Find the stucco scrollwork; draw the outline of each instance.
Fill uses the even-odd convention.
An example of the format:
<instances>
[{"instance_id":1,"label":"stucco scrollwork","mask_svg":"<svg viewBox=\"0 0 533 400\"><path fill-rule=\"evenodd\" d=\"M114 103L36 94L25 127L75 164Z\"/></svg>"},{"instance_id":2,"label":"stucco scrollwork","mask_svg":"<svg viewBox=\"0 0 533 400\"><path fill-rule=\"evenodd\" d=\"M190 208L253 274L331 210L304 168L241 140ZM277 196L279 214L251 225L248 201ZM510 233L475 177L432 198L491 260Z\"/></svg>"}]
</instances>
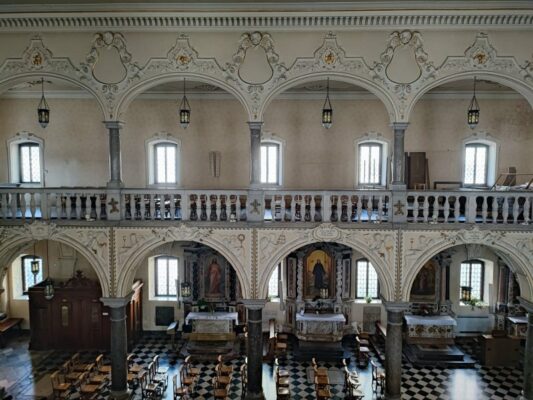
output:
<instances>
[{"instance_id":1,"label":"stucco scrollwork","mask_svg":"<svg viewBox=\"0 0 533 400\"><path fill-rule=\"evenodd\" d=\"M168 61L173 64L176 69L180 70L184 70L188 69L190 64L194 62L198 57L198 52L190 45L188 36L184 34L178 35L178 37L174 46L168 51L167 56Z\"/></svg>"},{"instance_id":2,"label":"stucco scrollwork","mask_svg":"<svg viewBox=\"0 0 533 400\"><path fill-rule=\"evenodd\" d=\"M275 251L277 247L285 244L287 240L286 236L283 232L281 233L274 232L270 232L260 237L259 242L260 263L262 264L266 262L272 255Z\"/></svg>"}]
</instances>

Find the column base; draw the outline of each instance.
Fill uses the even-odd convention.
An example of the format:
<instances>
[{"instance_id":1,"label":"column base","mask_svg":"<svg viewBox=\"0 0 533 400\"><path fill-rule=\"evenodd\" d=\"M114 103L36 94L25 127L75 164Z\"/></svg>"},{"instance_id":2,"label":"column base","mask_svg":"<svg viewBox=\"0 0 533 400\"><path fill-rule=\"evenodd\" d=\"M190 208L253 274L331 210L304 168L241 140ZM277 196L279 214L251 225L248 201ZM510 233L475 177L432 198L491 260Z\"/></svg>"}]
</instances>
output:
<instances>
[{"instance_id":1,"label":"column base","mask_svg":"<svg viewBox=\"0 0 533 400\"><path fill-rule=\"evenodd\" d=\"M129 390L119 391L111 391L110 394L110 399L115 400L125 400L133 398L134 392L128 389Z\"/></svg>"},{"instance_id":2,"label":"column base","mask_svg":"<svg viewBox=\"0 0 533 400\"><path fill-rule=\"evenodd\" d=\"M252 393L248 391L247 392L245 396L245 400L264 400L266 399L264 394L262 391L258 393Z\"/></svg>"},{"instance_id":3,"label":"column base","mask_svg":"<svg viewBox=\"0 0 533 400\"><path fill-rule=\"evenodd\" d=\"M401 182L393 182L389 185L389 189L397 191L405 191L407 190L407 186L405 183Z\"/></svg>"},{"instance_id":4,"label":"column base","mask_svg":"<svg viewBox=\"0 0 533 400\"><path fill-rule=\"evenodd\" d=\"M124 183L121 181L108 181L107 184L107 189L120 189L124 187Z\"/></svg>"}]
</instances>

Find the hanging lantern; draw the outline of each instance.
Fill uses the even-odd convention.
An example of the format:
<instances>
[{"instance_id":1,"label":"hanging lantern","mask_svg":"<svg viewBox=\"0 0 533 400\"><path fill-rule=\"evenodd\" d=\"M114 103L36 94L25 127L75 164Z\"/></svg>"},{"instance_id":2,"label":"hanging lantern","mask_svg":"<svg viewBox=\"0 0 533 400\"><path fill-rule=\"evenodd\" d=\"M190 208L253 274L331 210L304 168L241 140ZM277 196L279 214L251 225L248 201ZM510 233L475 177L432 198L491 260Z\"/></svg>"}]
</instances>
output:
<instances>
[{"instance_id":1,"label":"hanging lantern","mask_svg":"<svg viewBox=\"0 0 533 400\"><path fill-rule=\"evenodd\" d=\"M181 292L182 298L186 298L191 296L191 284L188 282L182 282L181 285Z\"/></svg>"},{"instance_id":2,"label":"hanging lantern","mask_svg":"<svg viewBox=\"0 0 533 400\"><path fill-rule=\"evenodd\" d=\"M320 289L320 296L323 300L324 299L328 298L328 293L329 295L328 291L329 292L327 287L323 287L321 288Z\"/></svg>"},{"instance_id":3,"label":"hanging lantern","mask_svg":"<svg viewBox=\"0 0 533 400\"><path fill-rule=\"evenodd\" d=\"M329 96L329 77L327 80L327 94L324 105L323 104L322 115L322 124L324 128L329 129L332 125L332 114L333 112Z\"/></svg>"},{"instance_id":4,"label":"hanging lantern","mask_svg":"<svg viewBox=\"0 0 533 400\"><path fill-rule=\"evenodd\" d=\"M54 297L54 290L53 281L49 278L46 279L44 290L44 295L45 299L50 300Z\"/></svg>"},{"instance_id":5,"label":"hanging lantern","mask_svg":"<svg viewBox=\"0 0 533 400\"><path fill-rule=\"evenodd\" d=\"M30 264L31 268L31 271L35 278L38 273L39 273L40 265L38 260L34 258L31 262Z\"/></svg>"},{"instance_id":6,"label":"hanging lantern","mask_svg":"<svg viewBox=\"0 0 533 400\"><path fill-rule=\"evenodd\" d=\"M179 113L180 125L185 129L189 126L190 122L191 109L188 101L186 95L185 83L185 79L184 77L183 84L183 97L180 106Z\"/></svg>"},{"instance_id":7,"label":"hanging lantern","mask_svg":"<svg viewBox=\"0 0 533 400\"><path fill-rule=\"evenodd\" d=\"M38 108L38 121L42 128L46 128L50 120L50 109L45 98L44 93L44 78L41 78L41 83L42 95Z\"/></svg>"},{"instance_id":8,"label":"hanging lantern","mask_svg":"<svg viewBox=\"0 0 533 400\"><path fill-rule=\"evenodd\" d=\"M471 294L472 288L469 286L461 286L461 301L465 302L469 302L471 299Z\"/></svg>"},{"instance_id":9,"label":"hanging lantern","mask_svg":"<svg viewBox=\"0 0 533 400\"><path fill-rule=\"evenodd\" d=\"M476 77L474 77L474 85L473 96L468 109L467 117L467 121L470 128L473 129L476 127L479 122L479 116L480 112L478 103L476 97Z\"/></svg>"}]
</instances>

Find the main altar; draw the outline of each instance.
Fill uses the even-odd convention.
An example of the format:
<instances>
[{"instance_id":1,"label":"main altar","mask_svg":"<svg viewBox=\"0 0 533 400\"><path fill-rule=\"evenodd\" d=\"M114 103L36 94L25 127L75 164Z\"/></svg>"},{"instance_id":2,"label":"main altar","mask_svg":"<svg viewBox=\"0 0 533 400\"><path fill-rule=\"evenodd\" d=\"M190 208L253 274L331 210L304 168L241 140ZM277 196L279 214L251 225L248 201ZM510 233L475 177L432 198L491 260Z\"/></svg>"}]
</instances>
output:
<instances>
[{"instance_id":1,"label":"main altar","mask_svg":"<svg viewBox=\"0 0 533 400\"><path fill-rule=\"evenodd\" d=\"M301 313L296 316L297 327L296 332L297 339L308 341L319 341L334 342L342 340L343 334L343 330L346 319L343 314L327 314Z\"/></svg>"},{"instance_id":2,"label":"main altar","mask_svg":"<svg viewBox=\"0 0 533 400\"><path fill-rule=\"evenodd\" d=\"M185 319L187 325L191 325L192 331L189 335L189 339L198 341L221 340L233 340L235 337L235 327L238 323L238 312L190 312Z\"/></svg>"}]
</instances>

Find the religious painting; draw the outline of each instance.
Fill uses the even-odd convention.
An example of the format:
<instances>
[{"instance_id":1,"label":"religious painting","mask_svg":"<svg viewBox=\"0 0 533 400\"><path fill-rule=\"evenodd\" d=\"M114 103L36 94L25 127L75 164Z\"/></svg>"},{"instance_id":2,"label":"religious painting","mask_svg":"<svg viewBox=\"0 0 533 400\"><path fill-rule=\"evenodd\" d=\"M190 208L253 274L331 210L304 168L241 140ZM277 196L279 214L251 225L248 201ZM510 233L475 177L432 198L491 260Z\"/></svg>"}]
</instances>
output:
<instances>
[{"instance_id":1,"label":"religious painting","mask_svg":"<svg viewBox=\"0 0 533 400\"><path fill-rule=\"evenodd\" d=\"M351 258L347 258L342 260L343 276L342 288L343 288L342 294L342 298L347 299L345 298L350 298L351 292Z\"/></svg>"},{"instance_id":2,"label":"religious painting","mask_svg":"<svg viewBox=\"0 0 533 400\"><path fill-rule=\"evenodd\" d=\"M436 293L438 273L439 266L435 260L429 260L422 268L417 275L413 283L411 290L410 299L413 301L436 301Z\"/></svg>"},{"instance_id":3,"label":"religious painting","mask_svg":"<svg viewBox=\"0 0 533 400\"><path fill-rule=\"evenodd\" d=\"M304 295L306 299L321 299L321 289L327 289L327 293L326 298L330 298L334 297L335 281L333 262L332 258L329 254L322 250L314 250L305 258L304 267Z\"/></svg>"},{"instance_id":4,"label":"religious painting","mask_svg":"<svg viewBox=\"0 0 533 400\"><path fill-rule=\"evenodd\" d=\"M226 295L226 264L220 257L214 256L205 257L204 272L204 297L207 299L225 299Z\"/></svg>"},{"instance_id":5,"label":"religious painting","mask_svg":"<svg viewBox=\"0 0 533 400\"><path fill-rule=\"evenodd\" d=\"M296 284L297 280L297 259L293 257L289 257L287 260L287 298L296 298L297 290Z\"/></svg>"}]
</instances>

